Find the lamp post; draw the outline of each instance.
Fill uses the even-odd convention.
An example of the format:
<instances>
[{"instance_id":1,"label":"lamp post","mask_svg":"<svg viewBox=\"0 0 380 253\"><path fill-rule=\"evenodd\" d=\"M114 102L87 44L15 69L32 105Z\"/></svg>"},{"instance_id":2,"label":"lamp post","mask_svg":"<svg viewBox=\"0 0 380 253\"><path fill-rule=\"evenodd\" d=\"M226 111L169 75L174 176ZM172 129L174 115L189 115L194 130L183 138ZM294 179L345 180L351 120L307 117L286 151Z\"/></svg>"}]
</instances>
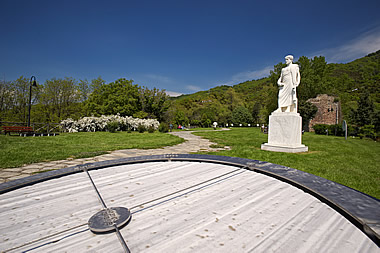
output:
<instances>
[{"instance_id":1,"label":"lamp post","mask_svg":"<svg viewBox=\"0 0 380 253\"><path fill-rule=\"evenodd\" d=\"M32 86L37 87L36 79L35 76L32 76L30 80L30 86L29 101L28 116L28 122L27 126L30 127L30 120L31 108L31 104L32 90Z\"/></svg>"}]
</instances>

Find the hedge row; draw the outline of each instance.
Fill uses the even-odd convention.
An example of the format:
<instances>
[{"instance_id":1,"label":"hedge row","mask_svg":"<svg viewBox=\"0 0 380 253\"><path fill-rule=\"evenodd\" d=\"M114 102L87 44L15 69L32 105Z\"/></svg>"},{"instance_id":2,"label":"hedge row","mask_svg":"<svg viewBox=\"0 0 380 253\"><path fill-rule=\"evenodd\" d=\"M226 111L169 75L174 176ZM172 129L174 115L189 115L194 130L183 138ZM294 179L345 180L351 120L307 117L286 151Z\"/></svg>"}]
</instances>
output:
<instances>
[{"instance_id":1,"label":"hedge row","mask_svg":"<svg viewBox=\"0 0 380 253\"><path fill-rule=\"evenodd\" d=\"M348 130L347 128L348 134L346 135L351 136L357 136L361 138L365 138L363 137L370 138L376 140L378 135L375 130L375 129L374 125L367 125L360 127L359 127L348 125ZM331 125L321 124L317 124L313 126L313 128L316 134L324 135L345 136L345 132L344 132L342 124Z\"/></svg>"}]
</instances>

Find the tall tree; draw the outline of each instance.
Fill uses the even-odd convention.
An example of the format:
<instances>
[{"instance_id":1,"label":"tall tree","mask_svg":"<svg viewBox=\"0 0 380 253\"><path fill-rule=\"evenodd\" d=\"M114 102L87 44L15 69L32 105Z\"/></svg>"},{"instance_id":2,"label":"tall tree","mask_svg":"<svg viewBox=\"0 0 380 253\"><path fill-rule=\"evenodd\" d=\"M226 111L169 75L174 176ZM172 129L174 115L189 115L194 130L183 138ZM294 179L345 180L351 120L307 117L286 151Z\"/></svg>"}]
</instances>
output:
<instances>
[{"instance_id":1,"label":"tall tree","mask_svg":"<svg viewBox=\"0 0 380 253\"><path fill-rule=\"evenodd\" d=\"M75 79L70 77L66 77L63 79L58 79L54 78L46 81L40 89L38 100L40 104L43 115L43 120L49 122L57 122L68 117L73 117L73 115L81 112L81 107L77 105L81 101L81 96L78 85Z\"/></svg>"},{"instance_id":2,"label":"tall tree","mask_svg":"<svg viewBox=\"0 0 380 253\"><path fill-rule=\"evenodd\" d=\"M100 76L97 78L92 80L90 86L90 93L94 92L95 90L99 91L101 86L106 84L105 80L103 80Z\"/></svg>"},{"instance_id":3,"label":"tall tree","mask_svg":"<svg viewBox=\"0 0 380 253\"><path fill-rule=\"evenodd\" d=\"M297 90L298 94L299 100L303 102L310 98L314 98L319 94L326 92L326 82L327 84L326 75L326 71L328 70L326 61L324 56L314 57L312 60L304 56L301 56L297 62L300 66L301 82Z\"/></svg>"},{"instance_id":4,"label":"tall tree","mask_svg":"<svg viewBox=\"0 0 380 253\"><path fill-rule=\"evenodd\" d=\"M355 109L352 114L353 122L358 126L370 125L374 125L377 120L376 119L378 115L375 114L374 104L370 98L369 93L370 92L366 91L361 94L360 99L358 103L358 107L356 111Z\"/></svg>"},{"instance_id":5,"label":"tall tree","mask_svg":"<svg viewBox=\"0 0 380 253\"><path fill-rule=\"evenodd\" d=\"M175 117L175 124L179 125L183 125L183 126L188 124L189 122L189 120L185 115L183 111L177 111Z\"/></svg>"},{"instance_id":6,"label":"tall tree","mask_svg":"<svg viewBox=\"0 0 380 253\"><path fill-rule=\"evenodd\" d=\"M309 102L305 101L300 101L299 104L299 111L300 115L302 118L302 126L303 130L308 131L309 131L309 124L310 120L314 118L318 110L318 109L316 106Z\"/></svg>"},{"instance_id":7,"label":"tall tree","mask_svg":"<svg viewBox=\"0 0 380 253\"><path fill-rule=\"evenodd\" d=\"M233 110L232 115L232 121L234 125L241 124L246 125L252 123L253 121L252 115L250 113L248 109L242 106L240 106Z\"/></svg>"},{"instance_id":8,"label":"tall tree","mask_svg":"<svg viewBox=\"0 0 380 253\"><path fill-rule=\"evenodd\" d=\"M2 101L1 109L2 111L1 115L7 120L21 122L26 122L27 120L28 109L29 95L29 85L30 83L28 79L22 76L20 76L17 80L9 82L3 81L1 85L0 92L0 98ZM33 99L34 101L35 94L33 94Z\"/></svg>"},{"instance_id":9,"label":"tall tree","mask_svg":"<svg viewBox=\"0 0 380 253\"><path fill-rule=\"evenodd\" d=\"M251 111L252 113L252 121L255 123L259 123L260 115L260 111L261 107L259 103L256 102L253 107Z\"/></svg>"},{"instance_id":10,"label":"tall tree","mask_svg":"<svg viewBox=\"0 0 380 253\"><path fill-rule=\"evenodd\" d=\"M139 88L139 94L141 103L142 111L146 113L148 118L154 118L160 121L163 119L163 115L166 110L167 110L169 105L167 102L168 96L165 91L166 90L161 90L154 88L151 90L146 87L141 87L143 88Z\"/></svg>"},{"instance_id":11,"label":"tall tree","mask_svg":"<svg viewBox=\"0 0 380 253\"><path fill-rule=\"evenodd\" d=\"M229 110L232 111L236 108L243 105L243 102L238 93L232 88L232 87L228 89L225 96L229 107Z\"/></svg>"},{"instance_id":12,"label":"tall tree","mask_svg":"<svg viewBox=\"0 0 380 253\"><path fill-rule=\"evenodd\" d=\"M137 84L133 84L133 80L128 80L123 78L108 84L103 84L92 92L86 104L89 113L96 116L105 115L112 115L119 114L122 116L131 116L140 111L141 109L141 103L139 93L139 87Z\"/></svg>"},{"instance_id":13,"label":"tall tree","mask_svg":"<svg viewBox=\"0 0 380 253\"><path fill-rule=\"evenodd\" d=\"M0 121L3 121L12 120L9 114L11 114L10 112L14 105L14 101L11 82L8 82L4 80L5 81L0 81Z\"/></svg>"},{"instance_id":14,"label":"tall tree","mask_svg":"<svg viewBox=\"0 0 380 253\"><path fill-rule=\"evenodd\" d=\"M78 87L80 94L80 101L82 102L86 101L91 93L91 87L89 81L86 79L79 81Z\"/></svg>"}]
</instances>

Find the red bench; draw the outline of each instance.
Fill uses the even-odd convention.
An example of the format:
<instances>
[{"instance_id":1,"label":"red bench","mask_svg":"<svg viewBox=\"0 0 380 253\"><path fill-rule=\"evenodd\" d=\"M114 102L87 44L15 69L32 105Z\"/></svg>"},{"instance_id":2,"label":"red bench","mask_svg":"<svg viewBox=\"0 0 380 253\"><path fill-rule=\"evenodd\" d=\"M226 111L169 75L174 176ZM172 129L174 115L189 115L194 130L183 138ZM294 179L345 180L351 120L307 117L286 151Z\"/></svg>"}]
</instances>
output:
<instances>
[{"instance_id":1,"label":"red bench","mask_svg":"<svg viewBox=\"0 0 380 253\"><path fill-rule=\"evenodd\" d=\"M2 126L2 130L3 130L6 136L7 133L9 133L9 136L11 132L22 133L32 133L34 132L32 127L18 126Z\"/></svg>"}]
</instances>

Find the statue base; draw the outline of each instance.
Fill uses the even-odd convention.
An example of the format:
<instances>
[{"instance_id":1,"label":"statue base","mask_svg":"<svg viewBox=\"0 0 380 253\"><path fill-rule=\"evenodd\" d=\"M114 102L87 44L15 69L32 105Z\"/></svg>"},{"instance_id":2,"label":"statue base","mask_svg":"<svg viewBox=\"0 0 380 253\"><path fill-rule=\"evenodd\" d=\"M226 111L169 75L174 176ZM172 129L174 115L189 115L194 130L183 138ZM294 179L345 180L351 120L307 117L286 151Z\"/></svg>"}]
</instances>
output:
<instances>
[{"instance_id":1,"label":"statue base","mask_svg":"<svg viewBox=\"0 0 380 253\"><path fill-rule=\"evenodd\" d=\"M281 112L275 111L269 116L268 139L268 143L262 144L261 149L263 150L279 152L286 152L291 153L306 152L308 151L308 147L302 144L301 145L302 133L302 117L298 113L294 112Z\"/></svg>"}]
</instances>

